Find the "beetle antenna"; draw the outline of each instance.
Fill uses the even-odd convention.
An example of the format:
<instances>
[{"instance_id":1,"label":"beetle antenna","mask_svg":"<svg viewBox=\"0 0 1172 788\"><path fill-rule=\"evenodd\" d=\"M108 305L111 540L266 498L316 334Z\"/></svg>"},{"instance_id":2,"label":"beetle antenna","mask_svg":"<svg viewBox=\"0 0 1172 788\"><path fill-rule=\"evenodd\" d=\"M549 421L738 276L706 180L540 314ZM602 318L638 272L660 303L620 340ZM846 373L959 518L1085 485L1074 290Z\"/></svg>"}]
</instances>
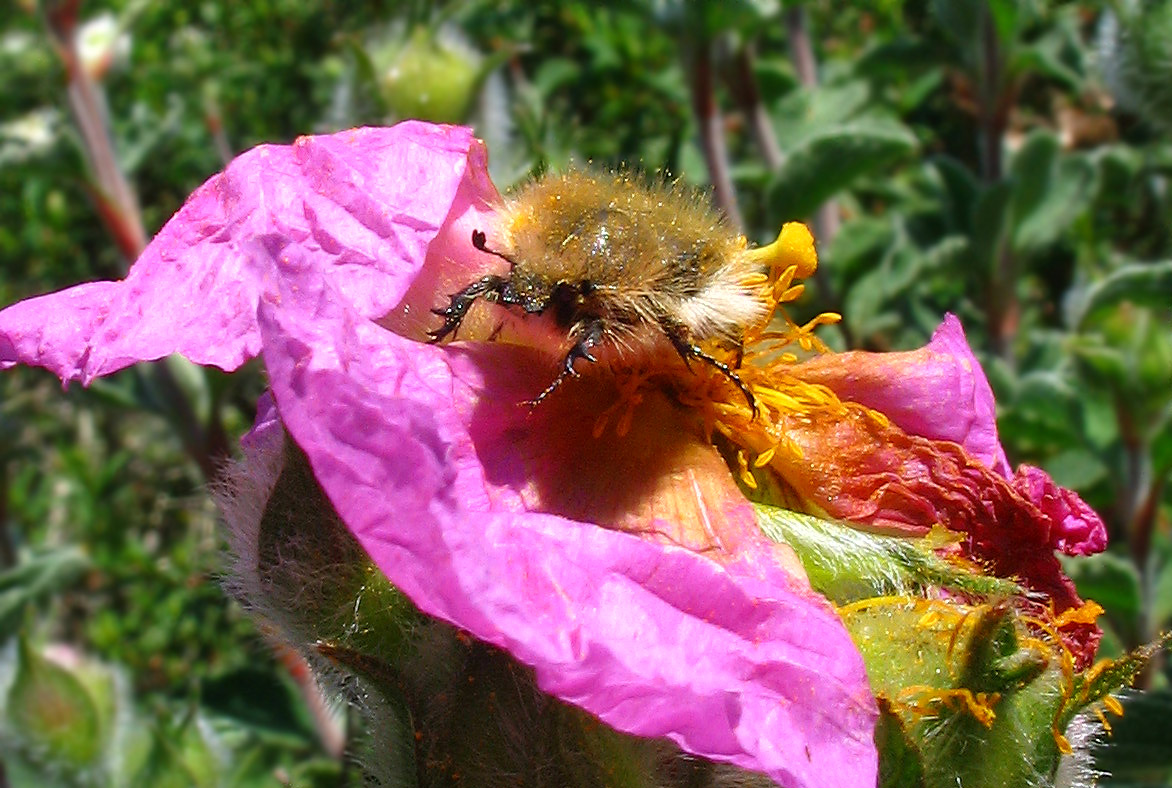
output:
<instances>
[{"instance_id":1,"label":"beetle antenna","mask_svg":"<svg viewBox=\"0 0 1172 788\"><path fill-rule=\"evenodd\" d=\"M486 235L483 231L477 230L472 230L472 244L478 250L498 257L508 262L510 266L514 266L515 262L512 258L505 254L487 247L486 242Z\"/></svg>"}]
</instances>

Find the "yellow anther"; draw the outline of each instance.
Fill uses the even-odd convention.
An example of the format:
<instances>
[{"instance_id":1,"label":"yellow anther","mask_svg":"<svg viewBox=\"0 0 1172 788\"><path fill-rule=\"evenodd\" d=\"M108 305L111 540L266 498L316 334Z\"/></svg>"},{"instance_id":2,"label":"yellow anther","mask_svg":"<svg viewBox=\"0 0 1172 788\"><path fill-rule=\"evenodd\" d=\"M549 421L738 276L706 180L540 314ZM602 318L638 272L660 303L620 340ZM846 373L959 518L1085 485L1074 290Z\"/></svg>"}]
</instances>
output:
<instances>
[{"instance_id":1,"label":"yellow anther","mask_svg":"<svg viewBox=\"0 0 1172 788\"><path fill-rule=\"evenodd\" d=\"M797 266L791 265L785 269L778 277L773 286L773 296L774 300L781 300L780 295L790 287L797 273Z\"/></svg>"},{"instance_id":2,"label":"yellow anther","mask_svg":"<svg viewBox=\"0 0 1172 788\"><path fill-rule=\"evenodd\" d=\"M940 618L939 612L934 610L927 610L916 623L916 626L920 628L928 628L939 622Z\"/></svg>"},{"instance_id":3,"label":"yellow anther","mask_svg":"<svg viewBox=\"0 0 1172 788\"><path fill-rule=\"evenodd\" d=\"M749 468L747 458L743 450L738 450L737 455L737 461L739 468L739 477L744 484L751 489L757 489L758 485L756 480Z\"/></svg>"},{"instance_id":4,"label":"yellow anther","mask_svg":"<svg viewBox=\"0 0 1172 788\"><path fill-rule=\"evenodd\" d=\"M817 267L817 256L813 235L805 225L799 222L789 222L783 225L776 241L766 246L748 250L744 253L753 261L774 269L796 266L796 276L801 279L812 275Z\"/></svg>"},{"instance_id":5,"label":"yellow anther","mask_svg":"<svg viewBox=\"0 0 1172 788\"><path fill-rule=\"evenodd\" d=\"M611 410L609 408L598 415L595 420L592 429L592 437L596 439L600 438L605 431Z\"/></svg>"},{"instance_id":6,"label":"yellow anther","mask_svg":"<svg viewBox=\"0 0 1172 788\"><path fill-rule=\"evenodd\" d=\"M936 708L941 706L961 712L966 712L987 728L991 727L996 717L994 706L1000 701L1000 693L974 693L966 688L939 688L923 685L912 685L901 690L897 697L897 702L909 704L913 710L925 716L935 713Z\"/></svg>"},{"instance_id":7,"label":"yellow anther","mask_svg":"<svg viewBox=\"0 0 1172 788\"><path fill-rule=\"evenodd\" d=\"M1087 601L1078 607L1067 609L1055 618L1054 626L1059 629L1070 623L1093 624L1105 610L1095 601Z\"/></svg>"},{"instance_id":8,"label":"yellow anther","mask_svg":"<svg viewBox=\"0 0 1172 788\"><path fill-rule=\"evenodd\" d=\"M842 317L839 313L825 312L820 314L803 325L800 329L801 332L806 333L811 331L816 327L820 325L831 325L842 321Z\"/></svg>"},{"instance_id":9,"label":"yellow anther","mask_svg":"<svg viewBox=\"0 0 1172 788\"><path fill-rule=\"evenodd\" d=\"M795 300L805 291L805 284L799 284L788 288L778 297L778 301L783 302L787 302Z\"/></svg>"}]
</instances>

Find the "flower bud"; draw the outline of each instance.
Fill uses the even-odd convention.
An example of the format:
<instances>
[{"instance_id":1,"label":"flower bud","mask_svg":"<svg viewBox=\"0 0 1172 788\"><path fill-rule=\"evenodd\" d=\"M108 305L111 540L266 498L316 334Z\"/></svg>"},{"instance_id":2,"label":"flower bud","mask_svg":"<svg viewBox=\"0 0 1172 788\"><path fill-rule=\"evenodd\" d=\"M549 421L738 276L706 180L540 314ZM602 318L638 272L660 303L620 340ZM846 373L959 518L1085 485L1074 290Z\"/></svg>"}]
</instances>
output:
<instances>
[{"instance_id":1,"label":"flower bud","mask_svg":"<svg viewBox=\"0 0 1172 788\"><path fill-rule=\"evenodd\" d=\"M105 740L105 728L97 699L75 673L39 654L22 637L17 648L15 676L6 701L3 724L34 760L72 776L96 772L100 766Z\"/></svg>"},{"instance_id":2,"label":"flower bud","mask_svg":"<svg viewBox=\"0 0 1172 788\"><path fill-rule=\"evenodd\" d=\"M407 38L387 65L377 75L381 95L397 118L415 118L447 123L466 121L483 75L481 66L482 56L449 29L434 30L427 27L417 27Z\"/></svg>"}]
</instances>

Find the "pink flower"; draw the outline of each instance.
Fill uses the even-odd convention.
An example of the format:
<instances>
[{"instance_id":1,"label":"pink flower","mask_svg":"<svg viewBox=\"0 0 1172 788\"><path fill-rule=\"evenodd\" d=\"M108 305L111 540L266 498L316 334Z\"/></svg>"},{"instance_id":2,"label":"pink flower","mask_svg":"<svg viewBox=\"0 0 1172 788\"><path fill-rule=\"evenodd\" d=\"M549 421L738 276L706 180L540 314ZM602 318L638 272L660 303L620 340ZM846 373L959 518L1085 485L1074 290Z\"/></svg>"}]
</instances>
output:
<instances>
[{"instance_id":1,"label":"pink flower","mask_svg":"<svg viewBox=\"0 0 1172 788\"><path fill-rule=\"evenodd\" d=\"M697 420L663 396L650 392L627 430L595 438L596 403L614 400L614 382L601 375L585 379L532 414L515 404L533 394L534 373L547 365L535 349L496 343L471 343L440 347L421 343L438 296L460 288L484 259L470 248L471 231L492 225L497 193L486 177L484 151L467 129L406 122L390 129L361 129L253 149L197 190L121 282L96 282L23 302L0 312L0 367L31 363L83 384L132 364L174 353L231 371L253 356L263 357L280 422L303 451L337 512L383 572L423 610L507 651L534 670L541 688L634 735L671 738L689 752L766 773L786 786L871 786L877 769L872 732L877 713L859 655L832 608L810 588L789 550L765 540L748 505ZM262 411L254 440L275 425L271 411Z\"/></svg>"}]
</instances>

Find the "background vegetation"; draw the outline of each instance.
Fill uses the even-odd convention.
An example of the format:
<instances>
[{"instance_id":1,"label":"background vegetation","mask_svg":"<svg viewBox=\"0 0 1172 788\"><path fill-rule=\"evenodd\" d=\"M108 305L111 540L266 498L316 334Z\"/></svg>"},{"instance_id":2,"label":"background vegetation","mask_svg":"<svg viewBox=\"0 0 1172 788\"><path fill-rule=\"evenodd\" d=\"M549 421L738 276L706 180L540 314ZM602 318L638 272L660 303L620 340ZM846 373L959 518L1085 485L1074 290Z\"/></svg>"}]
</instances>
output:
<instances>
[{"instance_id":1,"label":"background vegetation","mask_svg":"<svg viewBox=\"0 0 1172 788\"><path fill-rule=\"evenodd\" d=\"M1172 236L1172 3L979 0L776 4L767 0L417 3L280 0L252 3L22 2L0 25L0 305L86 280L120 277L144 242L200 183L252 144L408 117L471 123L488 143L498 186L568 162L629 163L699 184L755 241L769 240L782 220L807 218L819 237L823 264L800 311L842 311L844 322L824 336L837 348L900 349L921 345L947 310L960 315L998 394L1001 436L1012 461L1039 464L1105 515L1113 545L1107 554L1071 564L1082 593L1106 606L1106 655L1147 642L1172 625ZM62 394L55 379L36 369L0 374L0 694L0 785L340 785L357 780L344 764L345 721L322 710L299 665L259 633L217 587L220 544L205 487L249 423L263 381L257 369L228 377L172 359ZM1172 742L1167 670L1157 666L1142 679L1151 688L1116 727L1128 754L1104 753L1127 784L1167 785ZM70 721L68 736L46 722L46 708Z\"/></svg>"}]
</instances>

